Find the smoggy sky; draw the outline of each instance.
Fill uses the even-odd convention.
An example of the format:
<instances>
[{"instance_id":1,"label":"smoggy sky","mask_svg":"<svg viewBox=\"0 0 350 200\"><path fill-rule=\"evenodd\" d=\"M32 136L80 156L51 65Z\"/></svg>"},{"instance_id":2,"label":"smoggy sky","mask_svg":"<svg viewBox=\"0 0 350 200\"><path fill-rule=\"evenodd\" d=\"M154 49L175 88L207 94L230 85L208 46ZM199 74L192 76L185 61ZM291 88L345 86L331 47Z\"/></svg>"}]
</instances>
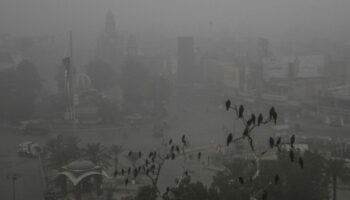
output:
<instances>
[{"instance_id":1,"label":"smoggy sky","mask_svg":"<svg viewBox=\"0 0 350 200\"><path fill-rule=\"evenodd\" d=\"M350 0L345 0L0 0L0 22L1 32L7 32L15 34L61 34L71 29L81 34L96 35L103 28L105 12L109 9L115 13L119 29L126 31L137 31L158 30L163 33L172 35L187 34L196 34L210 32L210 30L231 32L237 34L255 34L269 37L283 35L295 29L300 30L307 29L312 32L329 36L345 35L350 26ZM210 20L212 25L210 29Z\"/></svg>"}]
</instances>

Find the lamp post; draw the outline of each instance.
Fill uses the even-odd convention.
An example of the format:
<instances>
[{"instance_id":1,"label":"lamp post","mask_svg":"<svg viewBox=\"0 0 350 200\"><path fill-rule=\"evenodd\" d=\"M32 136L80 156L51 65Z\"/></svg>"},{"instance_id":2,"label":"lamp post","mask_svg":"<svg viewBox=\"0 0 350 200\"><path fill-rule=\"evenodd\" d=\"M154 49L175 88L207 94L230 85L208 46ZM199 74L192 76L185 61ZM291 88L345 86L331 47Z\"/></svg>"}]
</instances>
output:
<instances>
[{"instance_id":1,"label":"lamp post","mask_svg":"<svg viewBox=\"0 0 350 200\"><path fill-rule=\"evenodd\" d=\"M20 177L19 174L15 173L13 173L8 175L7 174L7 179L11 179L12 181L12 190L13 194L12 197L13 195L13 200L16 200L16 190L15 186L16 186L15 184L16 180Z\"/></svg>"}]
</instances>

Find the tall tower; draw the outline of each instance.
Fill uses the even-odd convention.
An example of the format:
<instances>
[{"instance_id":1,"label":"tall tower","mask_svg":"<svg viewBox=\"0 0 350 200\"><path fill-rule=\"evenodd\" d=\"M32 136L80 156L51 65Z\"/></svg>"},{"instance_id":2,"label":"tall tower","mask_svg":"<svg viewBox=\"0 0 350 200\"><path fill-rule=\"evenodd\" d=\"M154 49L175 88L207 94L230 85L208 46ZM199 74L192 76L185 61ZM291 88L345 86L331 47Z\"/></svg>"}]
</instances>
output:
<instances>
[{"instance_id":1,"label":"tall tower","mask_svg":"<svg viewBox=\"0 0 350 200\"><path fill-rule=\"evenodd\" d=\"M194 38L192 37L179 37L178 40L178 49L177 53L178 59L177 80L179 84L184 85L189 85L193 83L194 81L195 76L194 75L195 71L194 56L195 58L194 51Z\"/></svg>"},{"instance_id":2,"label":"tall tower","mask_svg":"<svg viewBox=\"0 0 350 200\"><path fill-rule=\"evenodd\" d=\"M107 63L119 73L121 62L122 64L124 51L123 39L122 35L117 31L114 15L112 11L108 11L105 18L105 28L98 40L97 45L96 54L97 58L102 60Z\"/></svg>"},{"instance_id":3,"label":"tall tower","mask_svg":"<svg viewBox=\"0 0 350 200\"><path fill-rule=\"evenodd\" d=\"M114 15L111 10L109 10L106 15L105 22L105 34L107 35L111 35L111 36L116 34L116 25Z\"/></svg>"}]
</instances>

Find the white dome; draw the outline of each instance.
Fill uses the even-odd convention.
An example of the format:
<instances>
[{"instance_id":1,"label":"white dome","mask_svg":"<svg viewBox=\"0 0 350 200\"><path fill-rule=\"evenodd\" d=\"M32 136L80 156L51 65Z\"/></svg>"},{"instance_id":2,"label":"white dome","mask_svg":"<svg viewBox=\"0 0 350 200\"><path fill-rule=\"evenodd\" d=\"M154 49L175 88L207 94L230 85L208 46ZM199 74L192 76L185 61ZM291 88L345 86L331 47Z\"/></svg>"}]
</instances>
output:
<instances>
[{"instance_id":1,"label":"white dome","mask_svg":"<svg viewBox=\"0 0 350 200\"><path fill-rule=\"evenodd\" d=\"M91 81L90 77L86 74L85 73L81 73L77 75L77 83L76 85L78 89L89 89L91 85Z\"/></svg>"}]
</instances>

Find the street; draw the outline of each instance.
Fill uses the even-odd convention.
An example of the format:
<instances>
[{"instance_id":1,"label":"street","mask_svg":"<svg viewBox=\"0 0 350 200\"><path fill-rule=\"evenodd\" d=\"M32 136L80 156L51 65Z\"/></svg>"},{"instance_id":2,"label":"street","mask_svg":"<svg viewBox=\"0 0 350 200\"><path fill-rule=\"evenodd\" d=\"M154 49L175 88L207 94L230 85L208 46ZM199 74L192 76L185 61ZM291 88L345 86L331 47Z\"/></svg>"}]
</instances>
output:
<instances>
[{"instance_id":1,"label":"street","mask_svg":"<svg viewBox=\"0 0 350 200\"><path fill-rule=\"evenodd\" d=\"M37 142L43 144L45 137L28 136L20 135L16 133L10 133L6 131L1 131L0 134L0 199L7 200L13 200L13 188L12 175L17 173L18 177L15 182L15 192L16 200L43 200L43 189L42 176L41 176L39 160L36 158L31 158L19 157L16 152L17 145L22 142L30 140L30 141Z\"/></svg>"}]
</instances>

